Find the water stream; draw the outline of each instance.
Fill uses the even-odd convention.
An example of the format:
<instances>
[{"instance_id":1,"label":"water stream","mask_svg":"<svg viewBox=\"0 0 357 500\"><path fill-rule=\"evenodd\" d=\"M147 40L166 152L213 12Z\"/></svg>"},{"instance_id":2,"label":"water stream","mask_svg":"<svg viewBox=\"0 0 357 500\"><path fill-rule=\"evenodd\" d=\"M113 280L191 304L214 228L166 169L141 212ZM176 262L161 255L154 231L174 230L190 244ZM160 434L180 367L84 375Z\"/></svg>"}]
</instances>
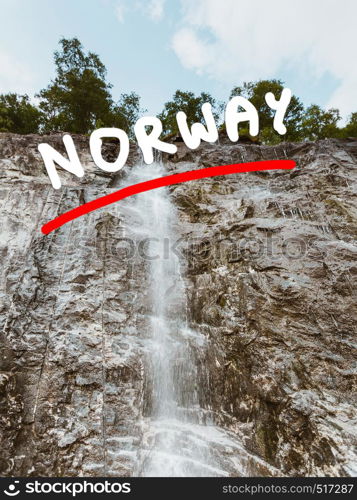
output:
<instances>
[{"instance_id":1,"label":"water stream","mask_svg":"<svg viewBox=\"0 0 357 500\"><path fill-rule=\"evenodd\" d=\"M136 232L138 239L145 244L146 262L150 288L149 299L149 338L146 344L146 380L144 400L143 432L135 475L144 476L212 476L243 475L251 472L252 459L235 435L214 425L209 409L200 406L200 391L207 392L209 387L199 387L209 376L201 371L209 369L196 362L200 357L204 360L207 349L212 348L204 335L189 328L187 324L187 300L184 281L181 275L181 265L179 257L171 248L178 236L176 232L178 217L167 188L160 188L136 196L131 207L141 218ZM160 162L149 165L139 165L131 171L128 185L165 175L165 168Z\"/></svg>"}]
</instances>

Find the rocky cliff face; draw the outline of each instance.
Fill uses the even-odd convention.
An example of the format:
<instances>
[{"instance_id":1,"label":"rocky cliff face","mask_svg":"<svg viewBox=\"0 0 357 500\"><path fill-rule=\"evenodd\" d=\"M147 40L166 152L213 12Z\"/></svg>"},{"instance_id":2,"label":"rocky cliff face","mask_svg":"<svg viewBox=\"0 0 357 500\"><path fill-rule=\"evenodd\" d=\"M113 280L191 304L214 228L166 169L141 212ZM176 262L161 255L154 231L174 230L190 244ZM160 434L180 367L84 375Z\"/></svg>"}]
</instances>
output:
<instances>
[{"instance_id":1,"label":"rocky cliff face","mask_svg":"<svg viewBox=\"0 0 357 500\"><path fill-rule=\"evenodd\" d=\"M357 141L324 141L302 144L284 144L274 147L235 143L222 139L220 144L204 145L193 153L180 144L177 155L163 158L168 173L223 164L269 159L294 159L298 166L291 172L262 172L202 180L171 187L168 194L178 209L174 240L163 242L168 251L179 255L187 299L187 325L206 339L210 348L196 352L197 390L201 410L209 414L213 424L238 440L236 448L217 439L215 453L221 457L237 456L224 471L231 475L356 475L356 415L354 408L356 310L355 306ZM138 235L141 219L132 198L73 221L47 236L41 235L40 226L60 213L124 185L132 165L140 160L135 151L120 175L101 173L91 161L85 138L75 137L86 173L82 180L60 173L63 186L56 192L50 184L36 146L43 140L60 148L61 136L38 137L0 134L1 260L0 320L1 332L0 385L1 475L14 475L134 475L140 473L140 457L147 446L145 428L150 410L150 365L146 362L150 298L149 258ZM115 144L104 148L108 158L115 157Z\"/></svg>"}]
</instances>

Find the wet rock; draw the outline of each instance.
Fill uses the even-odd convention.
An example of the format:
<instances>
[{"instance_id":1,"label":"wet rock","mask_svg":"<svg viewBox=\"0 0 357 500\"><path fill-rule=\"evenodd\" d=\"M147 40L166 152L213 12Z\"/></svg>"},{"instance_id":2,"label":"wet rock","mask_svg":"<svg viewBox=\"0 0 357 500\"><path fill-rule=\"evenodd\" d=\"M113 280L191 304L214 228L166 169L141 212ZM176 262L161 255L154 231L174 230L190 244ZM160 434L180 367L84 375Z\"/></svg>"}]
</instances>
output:
<instances>
[{"instance_id":1,"label":"wet rock","mask_svg":"<svg viewBox=\"0 0 357 500\"><path fill-rule=\"evenodd\" d=\"M213 178L200 181L199 188L213 216L203 228L199 215L202 197L197 195L198 184L192 182L182 187L185 203L178 201L182 232L186 234L187 282L192 326L204 332L221 355L219 362L210 361L210 396L217 420L232 428L250 422L251 426L247 447L287 475L353 475L356 460L355 403L354 347L356 330L355 288L356 246L356 142L332 140L301 144L283 144L275 147L238 145L202 146L195 156L196 165L221 164L235 160L253 161L265 159L292 158L298 165L293 172L266 172L265 177L253 174L231 176L221 181L230 187L226 192L216 192ZM218 335L218 326L224 335Z\"/></svg>"},{"instance_id":2,"label":"wet rock","mask_svg":"<svg viewBox=\"0 0 357 500\"><path fill-rule=\"evenodd\" d=\"M221 137L221 144L205 145L191 152L182 143L175 159L164 156L166 169L171 173L228 163L287 158L296 160L296 170L246 174L195 181L168 189L179 215L176 229L187 296L187 326L205 336L210 349L197 351L198 391L202 421L212 418L215 426L211 431L212 453L221 463L220 473L235 475L356 475L355 356L356 217L357 140L266 146L247 143L232 144ZM52 190L36 145L44 140L61 148L61 134L46 137L0 134L1 270L0 308L1 344L0 371L0 425L3 452L0 464L1 475L45 476L62 475L112 476L138 474L139 457L149 450L156 433L144 435L151 402L145 399L151 384L146 363L150 297L147 259L140 257L140 213L136 213L130 200L107 207L66 225L45 238L40 232L40 226L60 213L123 186L126 178L98 171L89 155L86 137L74 137L87 174L80 180L64 173L62 190ZM202 442L201 427L187 429L187 440ZM108 159L115 157L115 144L108 144ZM232 469L231 456L242 457ZM131 164L138 160L133 154Z\"/></svg>"}]
</instances>

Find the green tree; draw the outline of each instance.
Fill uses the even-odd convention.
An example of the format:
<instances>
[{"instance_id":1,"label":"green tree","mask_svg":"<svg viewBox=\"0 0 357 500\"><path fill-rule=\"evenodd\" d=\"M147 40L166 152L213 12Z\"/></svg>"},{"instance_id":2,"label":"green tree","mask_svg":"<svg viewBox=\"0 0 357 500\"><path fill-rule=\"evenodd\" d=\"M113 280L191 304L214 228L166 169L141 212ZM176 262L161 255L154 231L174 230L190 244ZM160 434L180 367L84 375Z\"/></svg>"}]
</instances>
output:
<instances>
[{"instance_id":1,"label":"green tree","mask_svg":"<svg viewBox=\"0 0 357 500\"><path fill-rule=\"evenodd\" d=\"M38 96L40 100L40 107L46 117L44 124L44 130L62 130L74 133L87 133L94 129L98 120L106 124L111 118L112 99L110 93L111 85L106 82L106 68L97 55L91 52L84 53L82 45L77 38L67 39L62 38L60 42L61 50L54 52L54 60L56 68L56 77L46 89L41 90Z\"/></svg>"},{"instance_id":2,"label":"green tree","mask_svg":"<svg viewBox=\"0 0 357 500\"><path fill-rule=\"evenodd\" d=\"M190 127L194 123L204 123L204 119L202 113L201 108L204 103L209 102L212 106L213 112L215 119L218 119L220 111L220 106L216 101L209 93L203 92L197 96L192 92L177 90L173 96L172 100L165 103L163 111L157 117L162 121L164 133L167 135L176 134L179 132L176 120L176 115L179 111L183 111L187 116L187 122Z\"/></svg>"},{"instance_id":3,"label":"green tree","mask_svg":"<svg viewBox=\"0 0 357 500\"><path fill-rule=\"evenodd\" d=\"M35 106L31 104L27 95L19 95L15 93L0 94L0 131L5 132L10 132L22 134L37 133L39 130L41 119L41 113Z\"/></svg>"},{"instance_id":4,"label":"green tree","mask_svg":"<svg viewBox=\"0 0 357 500\"><path fill-rule=\"evenodd\" d=\"M3 96L1 96L0 101L0 132L9 132L11 129L11 122L8 116L7 108L2 101Z\"/></svg>"},{"instance_id":5,"label":"green tree","mask_svg":"<svg viewBox=\"0 0 357 500\"><path fill-rule=\"evenodd\" d=\"M357 112L353 112L350 116L348 121L346 125L341 131L341 136L346 138L347 137L357 137Z\"/></svg>"},{"instance_id":6,"label":"green tree","mask_svg":"<svg viewBox=\"0 0 357 500\"><path fill-rule=\"evenodd\" d=\"M131 94L122 93L117 103L112 106L111 110L111 114L109 120L110 126L121 128L122 130L126 131L130 138L134 136L133 128L140 115L146 111L141 108L140 103L140 99L139 95L134 92L129 93Z\"/></svg>"},{"instance_id":7,"label":"green tree","mask_svg":"<svg viewBox=\"0 0 357 500\"><path fill-rule=\"evenodd\" d=\"M341 129L338 128L337 124L340 119L340 115L338 109L332 108L326 111L314 103L313 105L309 106L304 113L302 121L302 129L304 138L313 141L320 139L335 137L341 137Z\"/></svg>"},{"instance_id":8,"label":"green tree","mask_svg":"<svg viewBox=\"0 0 357 500\"><path fill-rule=\"evenodd\" d=\"M284 140L297 141L301 139L301 122L303 111L303 105L297 96L292 96L291 100L284 119L284 123L287 129L287 133L283 136L279 135L273 128L273 120L275 113L267 104L265 100L265 94L271 91L278 100L284 87L284 83L280 80L273 79L271 80L261 80L254 82L244 82L242 86L233 87L229 98L239 95L244 97L250 101L255 107L259 114L259 127L260 129L259 138L264 142L273 144ZM241 132L248 135L248 128L243 123L241 126Z\"/></svg>"}]
</instances>

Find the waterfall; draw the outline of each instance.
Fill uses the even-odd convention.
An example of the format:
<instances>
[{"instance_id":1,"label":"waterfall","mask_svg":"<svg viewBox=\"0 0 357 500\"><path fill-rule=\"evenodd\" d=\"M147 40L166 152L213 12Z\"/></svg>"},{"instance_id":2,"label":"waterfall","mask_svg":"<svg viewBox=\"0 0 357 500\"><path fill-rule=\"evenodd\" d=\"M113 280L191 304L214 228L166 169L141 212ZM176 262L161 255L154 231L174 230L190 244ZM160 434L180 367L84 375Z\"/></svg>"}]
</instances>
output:
<instances>
[{"instance_id":1,"label":"waterfall","mask_svg":"<svg viewBox=\"0 0 357 500\"><path fill-rule=\"evenodd\" d=\"M148 331L145 340L145 385L143 411L143 434L138 455L138 465L134 475L145 476L213 476L244 475L251 472L252 459L235 435L214 425L208 408L200 407L200 395L208 393L208 367L198 367L197 359L205 359L207 350L211 348L208 339L201 333L193 330L187 326L187 300L184 281L181 275L181 262L173 247L178 237L176 228L178 221L176 209L171 200L168 188L160 188L139 195L130 201L130 210L136 212L137 222L134 231L144 253L148 277ZM133 168L127 180L129 185L165 175L165 168L159 161L150 165L138 165Z\"/></svg>"}]
</instances>

